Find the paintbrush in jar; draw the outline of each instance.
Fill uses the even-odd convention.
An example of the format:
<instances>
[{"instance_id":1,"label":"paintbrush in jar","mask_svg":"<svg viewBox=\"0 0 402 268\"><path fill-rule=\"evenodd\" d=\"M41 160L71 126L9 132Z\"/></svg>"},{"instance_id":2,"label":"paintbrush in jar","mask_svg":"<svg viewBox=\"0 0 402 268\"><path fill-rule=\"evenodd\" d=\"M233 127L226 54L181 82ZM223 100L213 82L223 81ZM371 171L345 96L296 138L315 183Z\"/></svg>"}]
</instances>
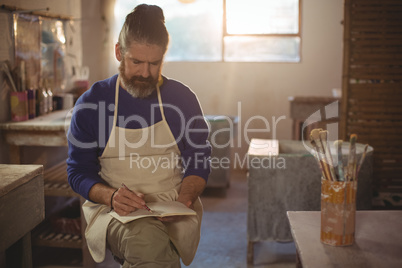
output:
<instances>
[{"instance_id":1,"label":"paintbrush in jar","mask_svg":"<svg viewBox=\"0 0 402 268\"><path fill-rule=\"evenodd\" d=\"M344 175L343 155L342 152L342 145L343 141L341 140L337 140L334 142L334 146L337 151L338 163L338 179L339 181L343 181L345 180Z\"/></svg>"},{"instance_id":2,"label":"paintbrush in jar","mask_svg":"<svg viewBox=\"0 0 402 268\"><path fill-rule=\"evenodd\" d=\"M361 158L360 159L357 169L355 177L356 177L357 180L358 176L358 175L360 171L362 164L363 166L364 159L365 159L368 148L368 144L366 144L364 148L364 150Z\"/></svg>"},{"instance_id":3,"label":"paintbrush in jar","mask_svg":"<svg viewBox=\"0 0 402 268\"><path fill-rule=\"evenodd\" d=\"M314 148L314 150L312 150L316 153L314 155L317 160L320 170L322 174L322 177L325 178L326 178L326 176L323 165L322 164L322 163L319 158L318 148L314 140L312 138L310 141L312 145Z\"/></svg>"},{"instance_id":4,"label":"paintbrush in jar","mask_svg":"<svg viewBox=\"0 0 402 268\"><path fill-rule=\"evenodd\" d=\"M332 181L336 181L336 176L333 163L332 156L330 149L330 147L327 141L328 137L328 131L326 130L324 130L319 132L319 135L325 159L326 162L329 170Z\"/></svg>"},{"instance_id":5,"label":"paintbrush in jar","mask_svg":"<svg viewBox=\"0 0 402 268\"><path fill-rule=\"evenodd\" d=\"M354 178L356 171L356 145L357 135L355 134L351 134L350 138L349 151L348 161L347 170L347 180L350 181L354 180L356 178Z\"/></svg>"},{"instance_id":6,"label":"paintbrush in jar","mask_svg":"<svg viewBox=\"0 0 402 268\"><path fill-rule=\"evenodd\" d=\"M322 146L322 144L320 140L320 136L319 134L322 129L313 129L311 132L310 136L311 140L313 140L316 147L318 160L319 161L326 179L328 180L332 180L328 165L324 159L323 161L324 155L324 150Z\"/></svg>"}]
</instances>

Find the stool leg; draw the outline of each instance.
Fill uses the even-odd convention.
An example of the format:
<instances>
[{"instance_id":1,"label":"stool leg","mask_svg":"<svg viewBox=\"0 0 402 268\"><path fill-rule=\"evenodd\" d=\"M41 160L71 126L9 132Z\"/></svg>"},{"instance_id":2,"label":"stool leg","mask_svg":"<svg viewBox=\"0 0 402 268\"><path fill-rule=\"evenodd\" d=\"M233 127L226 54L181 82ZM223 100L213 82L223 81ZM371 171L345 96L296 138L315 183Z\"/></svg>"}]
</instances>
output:
<instances>
[{"instance_id":1,"label":"stool leg","mask_svg":"<svg viewBox=\"0 0 402 268\"><path fill-rule=\"evenodd\" d=\"M296 268L302 268L302 265L299 254L296 250Z\"/></svg>"},{"instance_id":2,"label":"stool leg","mask_svg":"<svg viewBox=\"0 0 402 268\"><path fill-rule=\"evenodd\" d=\"M26 234L19 240L9 247L6 251L6 267L12 267L31 268L33 267L32 262L32 256L31 237L31 233L29 232Z\"/></svg>"},{"instance_id":3,"label":"stool leg","mask_svg":"<svg viewBox=\"0 0 402 268\"><path fill-rule=\"evenodd\" d=\"M249 264L253 264L254 260L254 242L252 241L248 241L247 252L247 263Z\"/></svg>"}]
</instances>

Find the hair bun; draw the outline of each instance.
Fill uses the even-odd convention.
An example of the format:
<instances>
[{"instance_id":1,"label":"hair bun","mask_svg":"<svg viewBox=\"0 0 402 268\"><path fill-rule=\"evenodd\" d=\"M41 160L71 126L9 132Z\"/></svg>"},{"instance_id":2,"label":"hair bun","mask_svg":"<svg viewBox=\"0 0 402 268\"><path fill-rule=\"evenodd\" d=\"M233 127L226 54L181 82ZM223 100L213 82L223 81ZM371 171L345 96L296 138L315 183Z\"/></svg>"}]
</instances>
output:
<instances>
[{"instance_id":1,"label":"hair bun","mask_svg":"<svg viewBox=\"0 0 402 268\"><path fill-rule=\"evenodd\" d=\"M153 5L142 4L137 6L136 6L133 11L133 15L136 17L148 18L152 20L157 19L164 23L165 23L165 18L163 12L163 11L159 6Z\"/></svg>"},{"instance_id":2,"label":"hair bun","mask_svg":"<svg viewBox=\"0 0 402 268\"><path fill-rule=\"evenodd\" d=\"M125 53L126 49L130 46L133 41L141 43L152 44L160 46L166 52L169 41L169 35L165 23L163 11L160 7L153 5L142 4L135 7L133 11L127 15L119 35L118 43L120 44L120 49Z\"/></svg>"}]
</instances>

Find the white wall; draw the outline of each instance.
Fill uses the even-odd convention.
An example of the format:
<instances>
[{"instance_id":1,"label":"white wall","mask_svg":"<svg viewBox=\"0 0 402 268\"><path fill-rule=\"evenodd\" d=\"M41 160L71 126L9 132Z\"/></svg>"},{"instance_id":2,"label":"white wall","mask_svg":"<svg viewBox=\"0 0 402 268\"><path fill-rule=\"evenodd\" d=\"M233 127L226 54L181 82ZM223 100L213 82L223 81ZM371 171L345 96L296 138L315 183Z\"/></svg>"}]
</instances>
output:
<instances>
[{"instance_id":1,"label":"white wall","mask_svg":"<svg viewBox=\"0 0 402 268\"><path fill-rule=\"evenodd\" d=\"M116 73L118 68L114 68L116 64L110 64L109 61L114 60L114 46L115 42L112 38L112 28L114 12L114 4L115 0L81 0L82 18L83 55L83 66L88 66L90 70L90 74L89 78L90 84L108 77Z\"/></svg>"},{"instance_id":2,"label":"white wall","mask_svg":"<svg viewBox=\"0 0 402 268\"><path fill-rule=\"evenodd\" d=\"M291 139L291 121L290 117L288 96L330 96L332 88L341 88L342 52L342 44L343 28L341 22L343 18L343 0L301 0L302 4L301 17L301 63L232 63L216 62L212 63L188 62L167 62L164 66L163 73L169 77L179 80L190 86L198 96L205 114L241 115L240 129L241 143L236 146L236 151L242 155L247 151L248 145L247 140L254 138L268 138ZM93 43L100 42L103 50L97 55L84 53L84 64L91 66L90 82L105 78L117 72L117 68L110 68L113 64L106 64L114 54L113 44L103 45L102 38L90 32L97 32L95 25L83 25L83 31L89 34L83 36L83 50L89 52L94 51ZM254 116L262 116L269 124L269 132L250 132L246 138L244 133L244 124ZM262 119L256 119L250 122L248 129L268 129ZM93 10L101 9L101 4L95 4L96 8L84 8L87 2L83 0L83 16L92 16ZM100 58L104 64L99 66ZM287 119L278 120L281 116ZM104 27L100 22L99 27ZM241 112L237 106L241 106ZM273 130L275 124L277 129ZM112 0L102 0L107 2Z\"/></svg>"},{"instance_id":3,"label":"white wall","mask_svg":"<svg viewBox=\"0 0 402 268\"><path fill-rule=\"evenodd\" d=\"M341 88L342 50L342 38L343 0L302 0L302 24L301 63L199 63L177 62L165 63L163 73L168 76L179 80L190 86L198 96L205 114L214 114L237 115L239 102L241 106L241 132L246 121L256 115L262 116L269 122L270 132L260 133L249 133L248 137L291 139L291 120L289 116L288 96L330 96L332 88ZM101 10L115 0L72 0L61 0L57 1L45 0L0 0L0 3L21 7L26 9L42 7L49 7L52 13L67 15L83 19L77 22L77 30L81 31L78 23L82 22L83 64L91 67L91 82L105 78L112 74L105 71L107 53L114 53L112 45L103 43L105 36L98 33L110 30L100 18L106 13ZM262 129L266 128L262 120L255 120L250 123L249 128ZM272 115L278 119L281 115L287 118L277 123L277 131L273 133L273 124ZM244 140L244 135L240 133L243 137L239 151L243 153L247 150L247 145Z\"/></svg>"},{"instance_id":4,"label":"white wall","mask_svg":"<svg viewBox=\"0 0 402 268\"><path fill-rule=\"evenodd\" d=\"M215 114L238 115L238 102L241 102L241 112L243 124L253 116L258 115L262 116L270 122L271 133L250 133L248 137L273 138L272 128L273 124L272 116L286 116L286 120L282 120L277 123L276 139L291 139L291 120L289 116L288 96L331 96L331 88L341 88L342 54L342 46L343 28L341 24L343 17L343 1L337 0L302 0L302 13L301 32L302 36L301 51L301 63L187 63L183 62L177 63L165 63L163 74L179 80L187 84L197 93L205 114ZM250 123L250 128L264 129L265 127L262 120L255 120ZM240 151L245 152L248 146L243 142Z\"/></svg>"}]
</instances>

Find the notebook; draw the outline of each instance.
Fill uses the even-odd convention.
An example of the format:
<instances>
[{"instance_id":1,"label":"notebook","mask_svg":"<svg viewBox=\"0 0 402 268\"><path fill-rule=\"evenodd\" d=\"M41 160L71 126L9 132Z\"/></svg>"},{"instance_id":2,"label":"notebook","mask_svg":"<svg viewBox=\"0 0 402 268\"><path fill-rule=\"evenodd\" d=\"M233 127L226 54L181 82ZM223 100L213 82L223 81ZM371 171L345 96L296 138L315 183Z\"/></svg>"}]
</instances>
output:
<instances>
[{"instance_id":1,"label":"notebook","mask_svg":"<svg viewBox=\"0 0 402 268\"><path fill-rule=\"evenodd\" d=\"M118 215L115 211L111 211L109 214L113 217L120 221L120 222L125 223L138 219L146 217L166 217L170 216L189 215L196 215L195 211L187 207L183 203L176 201L162 201L158 202L150 202L146 205L153 211L151 212L145 209L139 209L125 216Z\"/></svg>"}]
</instances>

